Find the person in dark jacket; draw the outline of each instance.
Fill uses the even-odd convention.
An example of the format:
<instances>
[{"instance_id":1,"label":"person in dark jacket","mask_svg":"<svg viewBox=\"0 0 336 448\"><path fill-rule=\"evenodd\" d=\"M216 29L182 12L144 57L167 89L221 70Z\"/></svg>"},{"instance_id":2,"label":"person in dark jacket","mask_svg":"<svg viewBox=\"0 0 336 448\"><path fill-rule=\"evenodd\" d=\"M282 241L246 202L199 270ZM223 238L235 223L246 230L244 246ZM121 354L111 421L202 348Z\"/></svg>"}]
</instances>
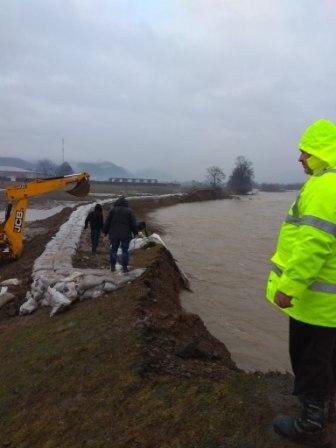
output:
<instances>
[{"instance_id":1,"label":"person in dark jacket","mask_svg":"<svg viewBox=\"0 0 336 448\"><path fill-rule=\"evenodd\" d=\"M90 224L91 234L91 238L92 254L94 255L96 254L100 238L100 234L103 229L104 222L103 221L103 210L101 204L96 204L94 211L90 212L87 217L85 221L85 229L87 229L89 223Z\"/></svg>"},{"instance_id":2,"label":"person in dark jacket","mask_svg":"<svg viewBox=\"0 0 336 448\"><path fill-rule=\"evenodd\" d=\"M138 232L136 219L133 211L129 207L128 201L122 195L114 204L114 206L109 213L104 226L104 233L105 235L109 234L109 238L111 243L110 254L110 259L111 271L115 271L115 268L119 246L121 246L122 252L122 264L124 273L128 272L129 253L128 253L129 245L133 235L137 235Z\"/></svg>"}]
</instances>

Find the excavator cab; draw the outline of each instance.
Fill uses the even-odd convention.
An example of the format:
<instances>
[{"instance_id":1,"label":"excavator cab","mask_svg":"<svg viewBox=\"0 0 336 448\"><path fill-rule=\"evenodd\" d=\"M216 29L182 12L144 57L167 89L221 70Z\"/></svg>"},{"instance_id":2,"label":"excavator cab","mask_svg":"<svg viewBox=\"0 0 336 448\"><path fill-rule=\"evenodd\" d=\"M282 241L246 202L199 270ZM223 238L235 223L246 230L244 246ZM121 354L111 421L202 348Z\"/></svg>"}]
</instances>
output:
<instances>
[{"instance_id":1,"label":"excavator cab","mask_svg":"<svg viewBox=\"0 0 336 448\"><path fill-rule=\"evenodd\" d=\"M16 259L21 255L23 248L23 238L25 222L25 216L29 198L39 196L75 183L75 185L72 189L67 191L68 193L78 197L86 196L89 192L90 186L88 173L82 171L82 173L61 177L41 179L37 179L22 185L11 186L6 189L6 197L9 202L6 208L4 222L0 224L0 261Z\"/></svg>"}]
</instances>

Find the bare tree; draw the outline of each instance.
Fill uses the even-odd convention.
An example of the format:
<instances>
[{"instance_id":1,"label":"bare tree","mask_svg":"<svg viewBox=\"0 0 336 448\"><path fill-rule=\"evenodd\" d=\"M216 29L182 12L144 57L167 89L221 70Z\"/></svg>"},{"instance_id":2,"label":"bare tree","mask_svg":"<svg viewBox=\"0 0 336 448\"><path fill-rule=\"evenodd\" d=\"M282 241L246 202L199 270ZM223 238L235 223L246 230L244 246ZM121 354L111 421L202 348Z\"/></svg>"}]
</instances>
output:
<instances>
[{"instance_id":1,"label":"bare tree","mask_svg":"<svg viewBox=\"0 0 336 448\"><path fill-rule=\"evenodd\" d=\"M231 192L238 194L246 194L253 189L254 169L253 170L252 162L248 160L243 156L239 156L236 160L236 164L229 179L228 183L228 187Z\"/></svg>"},{"instance_id":2,"label":"bare tree","mask_svg":"<svg viewBox=\"0 0 336 448\"><path fill-rule=\"evenodd\" d=\"M64 176L69 175L74 173L74 172L72 168L68 162L63 162L62 164L57 167L56 172L56 176Z\"/></svg>"},{"instance_id":3,"label":"bare tree","mask_svg":"<svg viewBox=\"0 0 336 448\"><path fill-rule=\"evenodd\" d=\"M225 175L223 171L220 167L216 166L212 166L212 167L207 168L207 173L206 177L208 182L213 188L217 188L221 186L222 186L223 183L225 178Z\"/></svg>"},{"instance_id":4,"label":"bare tree","mask_svg":"<svg viewBox=\"0 0 336 448\"><path fill-rule=\"evenodd\" d=\"M50 159L42 159L37 162L36 167L36 171L44 177L50 177L55 176L56 170L56 164L51 161Z\"/></svg>"}]
</instances>

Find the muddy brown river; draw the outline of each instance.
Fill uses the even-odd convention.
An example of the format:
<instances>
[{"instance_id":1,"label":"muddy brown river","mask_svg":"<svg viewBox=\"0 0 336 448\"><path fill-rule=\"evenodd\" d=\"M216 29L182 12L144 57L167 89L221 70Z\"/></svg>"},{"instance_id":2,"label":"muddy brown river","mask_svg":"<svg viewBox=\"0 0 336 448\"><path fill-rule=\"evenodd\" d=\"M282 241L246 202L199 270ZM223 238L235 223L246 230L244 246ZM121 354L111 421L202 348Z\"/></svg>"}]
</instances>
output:
<instances>
[{"instance_id":1,"label":"muddy brown river","mask_svg":"<svg viewBox=\"0 0 336 448\"><path fill-rule=\"evenodd\" d=\"M288 352L288 318L264 299L265 282L268 274L269 259L274 250L280 223L284 217L291 202L295 200L297 191L282 193L260 193L237 200L228 200L183 204L157 210L151 217L166 230L164 239L190 279L193 293L183 292L181 296L182 303L185 309L200 316L211 333L226 344L238 366L243 369L267 371L271 370L290 371Z\"/></svg>"}]
</instances>

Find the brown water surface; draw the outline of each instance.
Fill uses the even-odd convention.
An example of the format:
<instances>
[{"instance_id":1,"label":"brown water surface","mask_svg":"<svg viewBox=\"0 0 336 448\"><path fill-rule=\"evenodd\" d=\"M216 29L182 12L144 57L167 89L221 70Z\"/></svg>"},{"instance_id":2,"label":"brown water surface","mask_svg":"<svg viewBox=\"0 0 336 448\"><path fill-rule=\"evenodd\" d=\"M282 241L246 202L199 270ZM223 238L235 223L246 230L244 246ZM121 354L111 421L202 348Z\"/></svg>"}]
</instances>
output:
<instances>
[{"instance_id":1,"label":"brown water surface","mask_svg":"<svg viewBox=\"0 0 336 448\"><path fill-rule=\"evenodd\" d=\"M238 366L246 370L290 370L288 351L288 317L264 300L265 284L269 268L269 258L273 253L281 220L283 219L291 202L295 200L297 192L284 193L260 193L237 200L228 200L183 204L157 210L151 215L167 232L163 238L191 280L192 293L184 292L180 295L185 310L199 314L211 333L226 344Z\"/></svg>"}]
</instances>

